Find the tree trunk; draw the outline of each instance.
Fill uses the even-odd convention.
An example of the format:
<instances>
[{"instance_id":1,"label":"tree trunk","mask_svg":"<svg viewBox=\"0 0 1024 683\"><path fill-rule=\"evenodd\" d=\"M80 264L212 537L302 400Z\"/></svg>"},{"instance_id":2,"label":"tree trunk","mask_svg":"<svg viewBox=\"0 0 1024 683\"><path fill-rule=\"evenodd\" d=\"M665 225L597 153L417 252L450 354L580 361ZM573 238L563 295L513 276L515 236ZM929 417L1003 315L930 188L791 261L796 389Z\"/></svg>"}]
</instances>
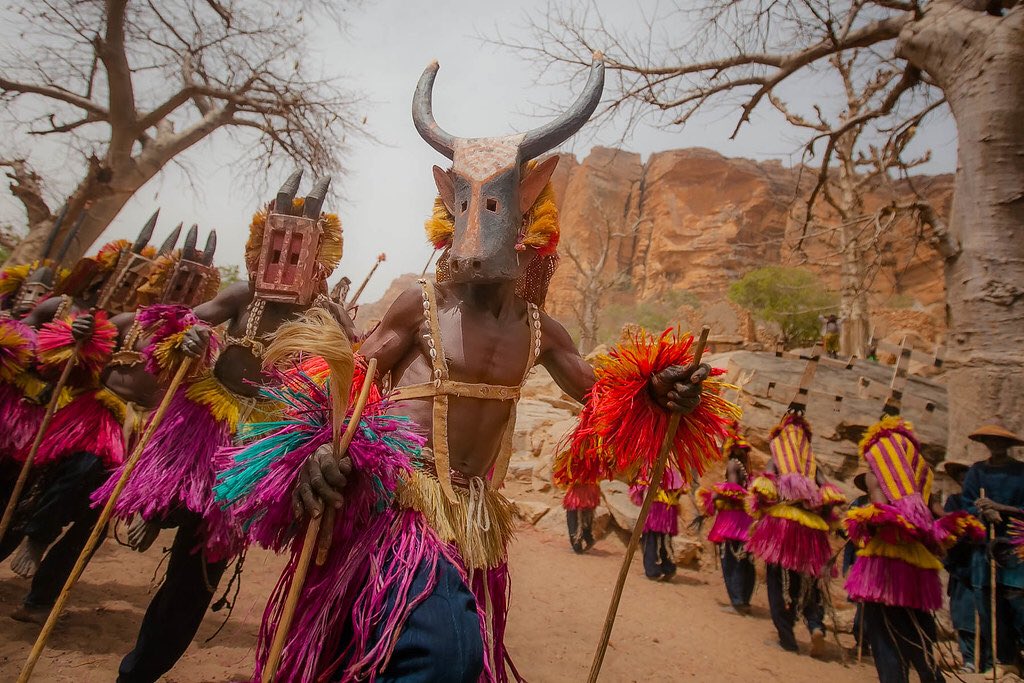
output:
<instances>
[{"instance_id":1,"label":"tree trunk","mask_svg":"<svg viewBox=\"0 0 1024 683\"><path fill-rule=\"evenodd\" d=\"M949 457L964 457L968 452L967 434L983 423L998 422L1019 433L1024 430L1024 286L1024 108L1024 8L1018 6L1001 18L973 11L946 0L932 0L921 19L908 25L900 36L898 53L932 76L945 93L958 128L958 162L949 231L961 247L946 260L948 337L946 366L949 397ZM982 457L984 451L976 445L969 450L974 457Z\"/></svg>"},{"instance_id":2,"label":"tree trunk","mask_svg":"<svg viewBox=\"0 0 1024 683\"><path fill-rule=\"evenodd\" d=\"M54 255L58 251L69 231L83 210L88 212L78 233L70 245L64 260L64 266L70 266L87 252L132 196L159 171L162 166L145 166L129 161L112 170L94 157L89 162L89 167L85 177L75 189L69 198L69 210L53 248ZM39 257L53 224L51 217L40 221L30 222L28 234L11 253L7 263L23 263ZM124 237L135 238L133 233Z\"/></svg>"},{"instance_id":3,"label":"tree trunk","mask_svg":"<svg viewBox=\"0 0 1024 683\"><path fill-rule=\"evenodd\" d=\"M600 293L592 286L587 286L581 291L582 299L580 304L581 314L580 324L581 328L580 350L583 355L590 353L597 345L597 341L599 325Z\"/></svg>"}]
</instances>

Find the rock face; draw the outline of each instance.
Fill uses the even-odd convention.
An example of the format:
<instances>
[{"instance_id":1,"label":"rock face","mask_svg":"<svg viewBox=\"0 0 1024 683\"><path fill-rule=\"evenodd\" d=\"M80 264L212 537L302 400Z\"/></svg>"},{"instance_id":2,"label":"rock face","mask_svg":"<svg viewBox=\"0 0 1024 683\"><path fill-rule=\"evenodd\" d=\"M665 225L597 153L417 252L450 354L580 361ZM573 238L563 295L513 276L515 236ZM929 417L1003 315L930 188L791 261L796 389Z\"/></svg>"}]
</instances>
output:
<instances>
[{"instance_id":1,"label":"rock face","mask_svg":"<svg viewBox=\"0 0 1024 683\"><path fill-rule=\"evenodd\" d=\"M635 300L648 300L674 290L694 293L705 307L722 301L729 285L752 268L773 264L805 265L819 272L829 287L838 290L838 265L828 266L836 249L834 239L812 238L806 241L800 254L794 250L800 231L799 212L813 174L779 164L726 157L708 149L694 148L655 153L643 164L638 154L597 147L581 162L563 155L554 187L560 204L563 252L570 248L588 264L594 264L606 241L610 241L605 277L624 276L623 290ZM881 270L872 282L872 304L876 308L916 309L940 320L944 293L941 257L916 234L916 226L903 219L880 233ZM574 305L579 302L580 272L571 259L566 259L554 278L548 298L549 313L571 322ZM946 214L952 187L951 176L915 180L915 186L922 186L941 214ZM745 322L740 319L732 329L716 329L716 334L743 335ZM887 333L893 322L880 314L876 332ZM865 203L870 211L878 207L882 199L869 196Z\"/></svg>"}]
</instances>

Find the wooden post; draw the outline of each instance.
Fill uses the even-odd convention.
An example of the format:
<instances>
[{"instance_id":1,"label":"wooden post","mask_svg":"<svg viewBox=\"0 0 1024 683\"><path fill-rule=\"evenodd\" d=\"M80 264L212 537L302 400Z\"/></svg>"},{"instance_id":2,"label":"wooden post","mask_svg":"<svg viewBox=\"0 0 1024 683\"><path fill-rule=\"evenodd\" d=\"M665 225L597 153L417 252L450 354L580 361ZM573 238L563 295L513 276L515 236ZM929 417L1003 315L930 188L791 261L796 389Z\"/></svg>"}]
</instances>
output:
<instances>
[{"instance_id":1,"label":"wooden post","mask_svg":"<svg viewBox=\"0 0 1024 683\"><path fill-rule=\"evenodd\" d=\"M17 505L23 492L42 441L55 413L62 392L68 380L70 373L77 363L78 344L76 344L74 354L68 359L56 384L53 389L42 419L29 452L22 466L10 497L0 522L0 539L4 538L12 522Z\"/></svg>"},{"instance_id":2,"label":"wooden post","mask_svg":"<svg viewBox=\"0 0 1024 683\"><path fill-rule=\"evenodd\" d=\"M603 628L602 634L592 664L587 683L596 683L608 645L627 576L650 509L662 481L674 440L681 418L680 413L673 413L670 418L640 511L629 541L609 606ZM702 330L694 352L694 365L699 364L705 347L710 329L706 325Z\"/></svg>"},{"instance_id":3,"label":"wooden post","mask_svg":"<svg viewBox=\"0 0 1024 683\"><path fill-rule=\"evenodd\" d=\"M320 538L321 521L326 517L332 526L334 518L333 508L328 508L322 517L311 518L308 524L300 553L281 615L261 678L262 683L269 683L274 680L286 642L313 555L313 549L318 548L318 565L323 563L331 540L330 534L326 534L324 538ZM370 358L362 387L344 435L340 439L335 441L335 454L340 459L344 455L356 432L371 389L376 370L377 360ZM344 419L344 415L335 415L335 426L339 425ZM341 431L335 428L335 436Z\"/></svg>"},{"instance_id":4,"label":"wooden post","mask_svg":"<svg viewBox=\"0 0 1024 683\"><path fill-rule=\"evenodd\" d=\"M138 462L145 447L162 420L173 397L192 364L192 358L187 358L181 362L161 401L141 438L124 464L122 473L102 511L87 542L55 602L42 629L18 678L18 683L27 683L66 604L72 589L84 571L90 557L100 541L118 498L125 487L131 474Z\"/></svg>"}]
</instances>

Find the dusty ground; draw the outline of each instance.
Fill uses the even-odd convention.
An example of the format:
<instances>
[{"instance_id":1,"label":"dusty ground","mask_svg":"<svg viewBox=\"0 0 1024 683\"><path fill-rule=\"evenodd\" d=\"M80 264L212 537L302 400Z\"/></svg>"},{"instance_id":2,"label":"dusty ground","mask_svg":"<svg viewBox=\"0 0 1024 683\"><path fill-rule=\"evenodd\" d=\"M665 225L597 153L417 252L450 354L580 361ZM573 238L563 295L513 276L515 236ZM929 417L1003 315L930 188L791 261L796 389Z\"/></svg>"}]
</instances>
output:
<instances>
[{"instance_id":1,"label":"dusty ground","mask_svg":"<svg viewBox=\"0 0 1024 683\"><path fill-rule=\"evenodd\" d=\"M874 670L868 665L843 665L838 647L830 642L828 662L783 652L776 646L762 588L755 595L753 616L741 617L724 610L724 590L713 566L700 571L682 571L671 584L647 582L637 559L629 579L602 673L602 681L655 681L674 680L768 682L828 681L834 683L874 680ZM623 552L622 543L610 536L585 556L574 556L564 538L524 527L512 551L514 585L509 640L517 666L530 683L585 680ZM160 557L156 549L171 542L167 534L143 557L109 541L99 552L85 574L35 673L35 681L88 683L113 681L120 657L130 649L149 596ZM212 642L205 642L223 622L222 614L208 614L196 641L165 681L184 682L227 682L247 677L263 601L277 578L282 561L264 552L250 552L241 592L232 618ZM35 637L36 628L5 618L26 591L26 582L12 574L5 562L0 572L0 681L14 681ZM807 634L802 628L797 634L806 650Z\"/></svg>"}]
</instances>

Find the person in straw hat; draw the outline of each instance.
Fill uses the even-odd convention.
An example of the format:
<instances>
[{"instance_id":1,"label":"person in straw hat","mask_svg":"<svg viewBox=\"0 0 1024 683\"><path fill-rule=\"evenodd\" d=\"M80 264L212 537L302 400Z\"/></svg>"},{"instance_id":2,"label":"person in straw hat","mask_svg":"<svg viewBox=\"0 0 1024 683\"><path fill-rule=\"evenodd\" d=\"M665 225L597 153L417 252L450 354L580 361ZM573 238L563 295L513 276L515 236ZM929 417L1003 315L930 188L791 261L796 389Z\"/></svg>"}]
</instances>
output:
<instances>
[{"instance_id":1,"label":"person in straw hat","mask_svg":"<svg viewBox=\"0 0 1024 683\"><path fill-rule=\"evenodd\" d=\"M989 457L971 466L965 475L963 487L963 503L967 510L995 528L995 539L992 549L996 562L996 645L997 667L1009 672L1019 667L1020 644L1024 635L1024 562L1017 558L1007 538L1007 530L1010 518L1024 518L1024 464L1010 456L1010 449L1024 445L1024 439L999 425L987 424L974 431L968 438L985 446L989 452ZM971 561L971 578L982 631L982 671L990 666L991 652L990 578L989 556L986 546L975 546Z\"/></svg>"},{"instance_id":2,"label":"person in straw hat","mask_svg":"<svg viewBox=\"0 0 1024 683\"><path fill-rule=\"evenodd\" d=\"M974 671L975 652L976 610L974 596L974 588L971 578L971 559L974 548L964 538L951 548L943 559L944 566L949 576L947 587L951 620L957 635L958 644L963 660L962 672L969 673ZM944 512L951 513L965 510L962 493L963 482L970 465L956 460L945 460L941 465L956 487L956 492L949 495L944 503Z\"/></svg>"}]
</instances>

